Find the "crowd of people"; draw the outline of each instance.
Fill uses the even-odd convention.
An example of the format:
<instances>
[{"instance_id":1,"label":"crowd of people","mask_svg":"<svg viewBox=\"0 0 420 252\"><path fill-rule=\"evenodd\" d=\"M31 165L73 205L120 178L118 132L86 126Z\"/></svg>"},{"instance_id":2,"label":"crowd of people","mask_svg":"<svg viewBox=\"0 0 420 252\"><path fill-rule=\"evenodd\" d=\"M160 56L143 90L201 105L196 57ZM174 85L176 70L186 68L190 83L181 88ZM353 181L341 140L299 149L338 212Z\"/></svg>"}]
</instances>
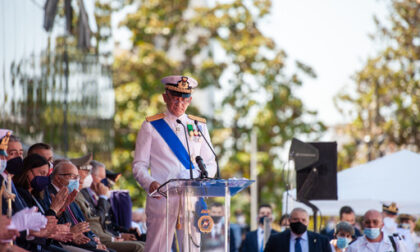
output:
<instances>
[{"instance_id":1,"label":"crowd of people","mask_svg":"<svg viewBox=\"0 0 420 252\"><path fill-rule=\"evenodd\" d=\"M169 181L197 179L219 178L219 168L206 123L206 119L185 113L192 99L192 91L199 84L196 80L187 76L171 75L160 80L166 91L161 95L167 107L166 112L147 117L137 135L133 164L133 176L147 194L146 208L133 211L128 191L110 190L120 175L106 169L105 165L88 155L74 159L54 159L53 149L47 143L37 143L30 146L25 155L20 140L8 130L0 130L0 189L2 214L0 218L0 251L144 251L148 252L175 251L226 251L228 241L231 252L260 252L284 251L288 252L369 251L380 251L414 252L419 250L419 238L414 231L416 220L413 216L399 213L395 203L383 206L383 211L370 210L365 213L359 226L353 208L346 206L339 211L340 223L330 223L319 233L308 231L309 213L301 208L296 208L280 219L280 229L272 228L273 210L271 204L261 205L258 211L258 229L247 232L245 217L239 210L236 216L236 223L232 223L228 230L224 206L216 201L211 203L209 209L203 198L196 197L186 201L180 195L166 200L159 189ZM185 209L196 209L194 218L185 215ZM194 226L182 226L193 219Z\"/></svg>"},{"instance_id":2,"label":"crowd of people","mask_svg":"<svg viewBox=\"0 0 420 252\"><path fill-rule=\"evenodd\" d=\"M91 154L75 159L54 159L53 149L47 143L37 143L30 146L25 156L21 141L8 130L0 130L0 155L1 165L0 188L2 214L0 218L0 251L95 251L99 252L106 251L140 252L144 251L145 231L140 224L144 221L132 217L131 210L132 204L127 191L110 190L120 175L106 169L105 165L93 159Z\"/></svg>"},{"instance_id":3,"label":"crowd of people","mask_svg":"<svg viewBox=\"0 0 420 252\"><path fill-rule=\"evenodd\" d=\"M416 223L416 217L406 214L400 214L396 203L390 204L383 204L382 212L375 210L370 210L360 217L360 222L356 221L356 216L353 210L350 206L343 206L338 213L339 217L338 224L334 222L335 217L331 218L325 227L318 233L312 232L307 230L309 222L309 215L307 211L301 208L296 208L291 211L290 215L283 215L278 223L272 223L273 217L273 212L270 205L260 205L258 213L259 224L257 229L252 231L247 231L247 227L238 215L235 215L239 224L234 224L230 226L235 230L235 226L240 226L242 231L236 238L241 240L233 249L231 246L231 252L260 252L264 251L269 252L279 251L292 252L323 252L327 251L336 252L357 252L372 251L383 252L387 251L406 252L416 252L420 251L420 238L415 231ZM268 237L263 234L269 233Z\"/></svg>"}]
</instances>

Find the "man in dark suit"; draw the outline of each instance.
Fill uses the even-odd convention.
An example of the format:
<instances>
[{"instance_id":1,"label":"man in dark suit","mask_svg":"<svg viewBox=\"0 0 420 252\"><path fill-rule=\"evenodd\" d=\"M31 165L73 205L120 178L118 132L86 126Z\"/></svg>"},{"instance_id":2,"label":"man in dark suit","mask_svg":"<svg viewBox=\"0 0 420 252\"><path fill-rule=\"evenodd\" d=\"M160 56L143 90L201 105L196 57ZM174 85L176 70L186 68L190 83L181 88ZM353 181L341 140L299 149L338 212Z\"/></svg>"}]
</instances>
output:
<instances>
[{"instance_id":1,"label":"man in dark suit","mask_svg":"<svg viewBox=\"0 0 420 252\"><path fill-rule=\"evenodd\" d=\"M100 222L103 227L109 211L111 206L108 200L109 188L104 185L105 184L100 183L100 178L98 182L97 174L100 173L99 162L92 161L92 154L88 154L80 158L69 160L78 168L80 177L86 177L90 175L94 181L89 187L84 188L80 191L86 200L89 204L93 215L100 217Z\"/></svg>"},{"instance_id":2,"label":"man in dark suit","mask_svg":"<svg viewBox=\"0 0 420 252\"><path fill-rule=\"evenodd\" d=\"M49 206L51 203L51 195L56 195L59 191L65 187L67 187L70 193L65 203L69 204L65 207L63 212L60 216L58 221L60 224L71 223L70 231L74 234L73 240L69 245L97 252L108 250L105 245L99 243L99 239L90 231L88 223L85 220L82 212L78 206L74 201L75 196L77 195L77 191L79 184L79 177L77 168L69 161L64 160L58 163L51 174L51 182L45 192L45 203Z\"/></svg>"},{"instance_id":3,"label":"man in dark suit","mask_svg":"<svg viewBox=\"0 0 420 252\"><path fill-rule=\"evenodd\" d=\"M356 224L356 216L353 209L349 206L343 206L340 210L339 212L340 222L347 222L352 225L355 231L354 236L353 234L353 239L357 239L357 237L363 236L360 230L355 226ZM334 239L334 229L325 235L331 240Z\"/></svg>"},{"instance_id":4,"label":"man in dark suit","mask_svg":"<svg viewBox=\"0 0 420 252\"><path fill-rule=\"evenodd\" d=\"M263 204L259 206L258 213L259 224L258 229L247 233L246 237L242 243L240 250L242 252L259 252L263 251L264 245L264 218L267 217L269 221L268 229L270 229L270 236L279 233L272 229L271 230L272 214L272 207L268 204Z\"/></svg>"},{"instance_id":5,"label":"man in dark suit","mask_svg":"<svg viewBox=\"0 0 420 252\"><path fill-rule=\"evenodd\" d=\"M135 234L129 233L132 230L128 230L122 227L117 224L112 222L111 213L112 212L111 205L109 201L109 188L103 183L106 178L106 170L105 165L97 161L93 160L90 161L91 169L92 183L90 187L81 189L81 192L89 204L92 211L94 215L99 216L102 225L105 230L115 236L119 236L125 241L138 241ZM143 242L139 242L137 243L143 246ZM131 215L131 206L128 211Z\"/></svg>"},{"instance_id":6,"label":"man in dark suit","mask_svg":"<svg viewBox=\"0 0 420 252\"><path fill-rule=\"evenodd\" d=\"M271 236L268 242L264 251L267 252L325 252L331 252L331 245L330 245L327 237L307 230L307 226L309 223L309 216L305 209L300 208L296 208L291 211L290 217L290 231L289 229L278 234Z\"/></svg>"}]
</instances>

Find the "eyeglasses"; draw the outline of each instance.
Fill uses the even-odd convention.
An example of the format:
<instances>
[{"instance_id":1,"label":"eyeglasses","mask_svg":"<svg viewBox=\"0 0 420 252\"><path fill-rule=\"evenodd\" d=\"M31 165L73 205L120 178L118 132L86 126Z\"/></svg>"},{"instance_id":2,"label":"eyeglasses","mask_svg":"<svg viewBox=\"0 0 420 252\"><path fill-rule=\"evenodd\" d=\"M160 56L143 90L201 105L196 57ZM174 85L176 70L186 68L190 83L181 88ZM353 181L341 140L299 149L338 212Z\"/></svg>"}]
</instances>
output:
<instances>
[{"instance_id":1,"label":"eyeglasses","mask_svg":"<svg viewBox=\"0 0 420 252\"><path fill-rule=\"evenodd\" d=\"M58 175L67 177L71 179L80 179L80 176L75 174L68 173L66 174L58 174Z\"/></svg>"}]
</instances>

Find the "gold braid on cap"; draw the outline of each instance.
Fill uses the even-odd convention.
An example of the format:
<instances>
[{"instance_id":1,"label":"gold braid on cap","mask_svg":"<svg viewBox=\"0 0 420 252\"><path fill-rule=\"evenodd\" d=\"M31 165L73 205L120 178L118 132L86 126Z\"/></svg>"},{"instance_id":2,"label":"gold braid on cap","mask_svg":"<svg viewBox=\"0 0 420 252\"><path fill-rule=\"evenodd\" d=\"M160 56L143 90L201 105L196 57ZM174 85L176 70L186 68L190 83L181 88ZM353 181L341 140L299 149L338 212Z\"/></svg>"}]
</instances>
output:
<instances>
[{"instance_id":1,"label":"gold braid on cap","mask_svg":"<svg viewBox=\"0 0 420 252\"><path fill-rule=\"evenodd\" d=\"M389 206L383 205L383 210L388 212L397 214L398 213L398 209L396 204L397 203L393 202Z\"/></svg>"},{"instance_id":2,"label":"gold braid on cap","mask_svg":"<svg viewBox=\"0 0 420 252\"><path fill-rule=\"evenodd\" d=\"M10 138L11 132L9 132L11 131L7 132L5 136L3 138L0 144L0 150L6 151L8 148L8 143Z\"/></svg>"},{"instance_id":3,"label":"gold braid on cap","mask_svg":"<svg viewBox=\"0 0 420 252\"><path fill-rule=\"evenodd\" d=\"M166 85L166 89L183 93L192 93L192 89L193 88L189 87L188 77L183 76L180 81L177 82L177 86L170 85Z\"/></svg>"}]
</instances>

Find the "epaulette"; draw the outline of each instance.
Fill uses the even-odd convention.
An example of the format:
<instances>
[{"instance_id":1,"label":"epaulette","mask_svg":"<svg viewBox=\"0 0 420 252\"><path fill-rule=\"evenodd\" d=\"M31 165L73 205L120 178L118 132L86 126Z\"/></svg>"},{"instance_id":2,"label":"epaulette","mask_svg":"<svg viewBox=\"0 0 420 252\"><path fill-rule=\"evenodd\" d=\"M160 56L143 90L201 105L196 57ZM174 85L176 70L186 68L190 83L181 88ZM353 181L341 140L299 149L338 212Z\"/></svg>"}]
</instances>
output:
<instances>
[{"instance_id":1,"label":"epaulette","mask_svg":"<svg viewBox=\"0 0 420 252\"><path fill-rule=\"evenodd\" d=\"M151 116L146 117L146 121L149 122L155 121L161 119L165 117L165 114L163 113L159 113L161 114L158 114Z\"/></svg>"},{"instance_id":2,"label":"epaulette","mask_svg":"<svg viewBox=\"0 0 420 252\"><path fill-rule=\"evenodd\" d=\"M197 121L202 123L206 123L206 119L201 117L190 115L188 115L188 118L194 121L196 120Z\"/></svg>"}]
</instances>

